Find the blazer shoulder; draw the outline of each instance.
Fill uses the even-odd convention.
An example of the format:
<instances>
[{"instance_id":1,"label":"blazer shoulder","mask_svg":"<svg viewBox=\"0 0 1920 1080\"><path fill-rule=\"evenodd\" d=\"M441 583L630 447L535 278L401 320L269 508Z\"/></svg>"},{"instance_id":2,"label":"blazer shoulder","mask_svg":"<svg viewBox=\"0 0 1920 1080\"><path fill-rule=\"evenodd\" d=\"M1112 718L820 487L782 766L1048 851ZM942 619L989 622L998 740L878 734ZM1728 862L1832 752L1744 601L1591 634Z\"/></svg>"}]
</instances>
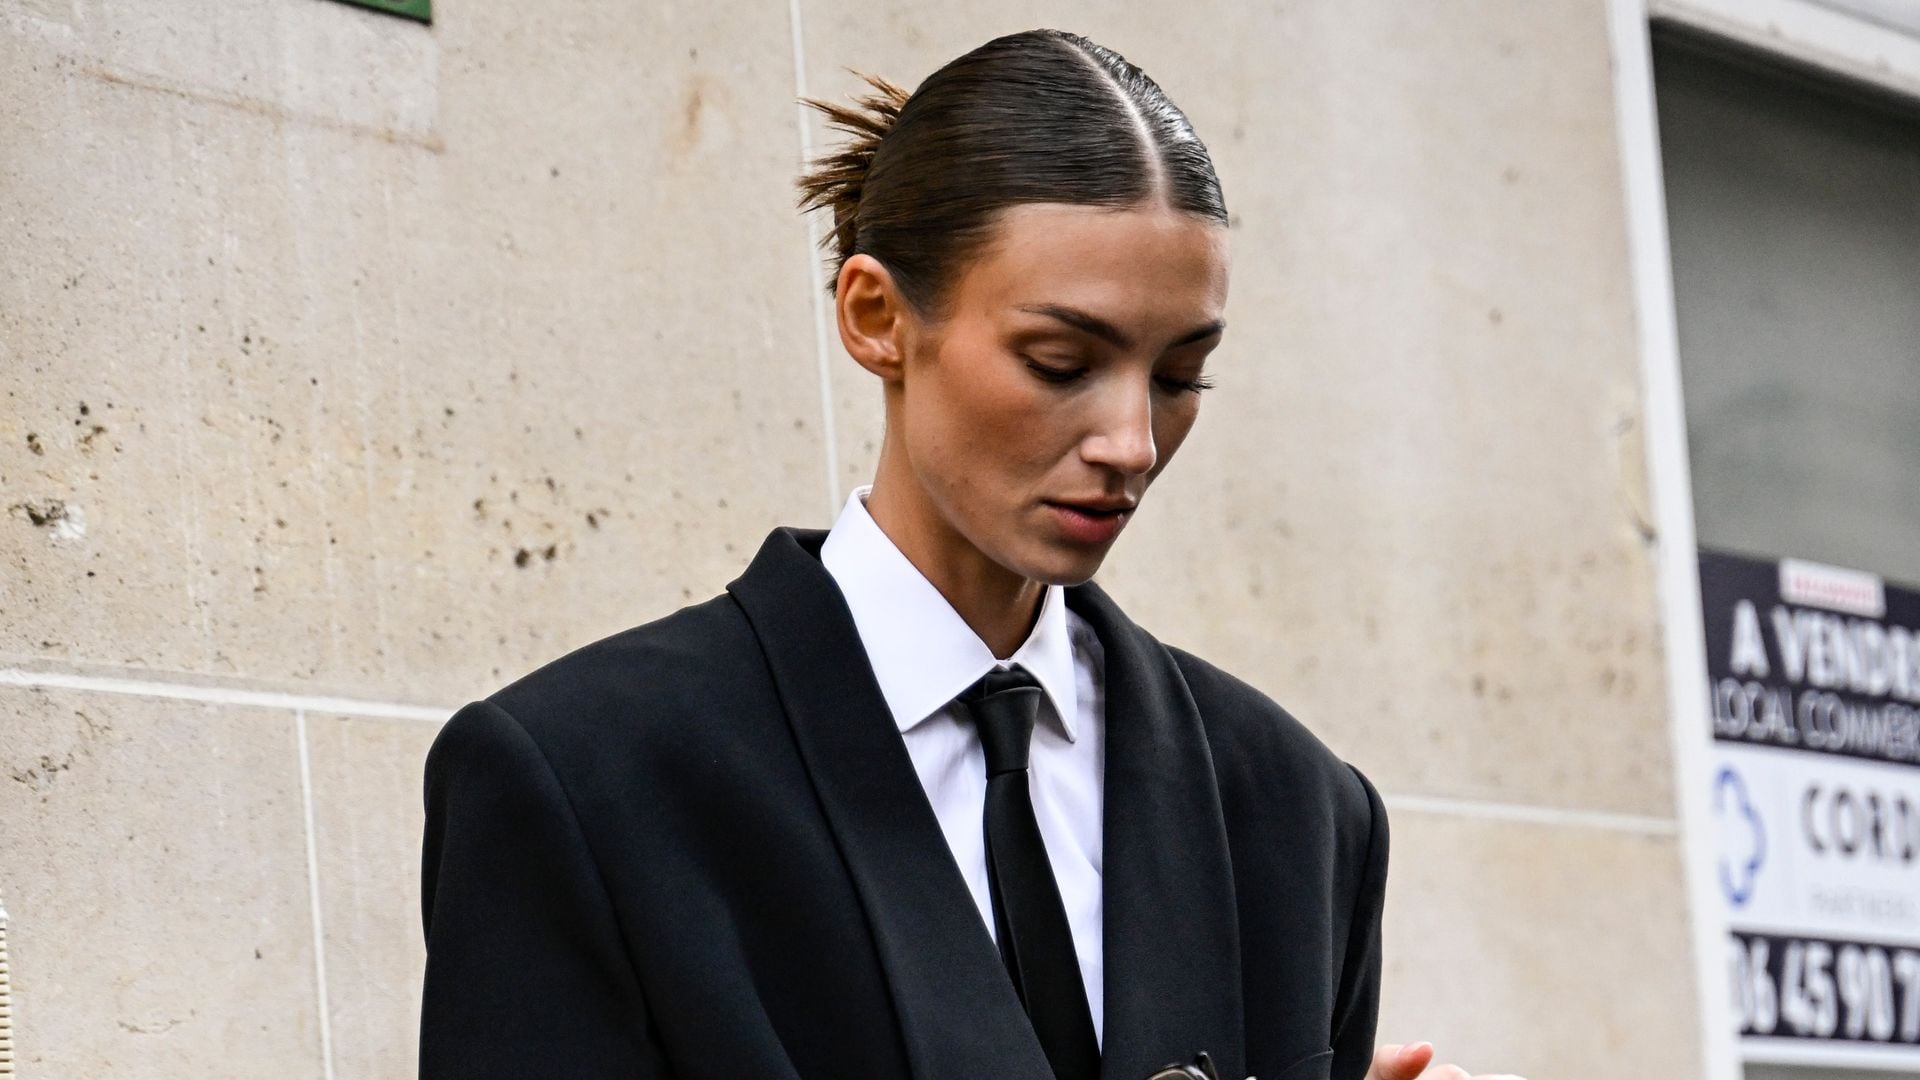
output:
<instances>
[{"instance_id":1,"label":"blazer shoulder","mask_svg":"<svg viewBox=\"0 0 1920 1080\"><path fill-rule=\"evenodd\" d=\"M1310 796L1348 822L1370 823L1377 797L1365 775L1340 757L1306 725L1268 695L1242 679L1193 654L1173 646L1163 645L1174 659L1200 712L1225 796L1263 791L1289 790Z\"/></svg>"},{"instance_id":2,"label":"blazer shoulder","mask_svg":"<svg viewBox=\"0 0 1920 1080\"><path fill-rule=\"evenodd\" d=\"M540 666L486 695L486 700L510 715L540 744L569 732L592 736L609 727L631 727L638 717L655 726L677 717L695 717L731 702L768 680L759 644L743 613L729 594L721 594L584 645Z\"/></svg>"}]
</instances>

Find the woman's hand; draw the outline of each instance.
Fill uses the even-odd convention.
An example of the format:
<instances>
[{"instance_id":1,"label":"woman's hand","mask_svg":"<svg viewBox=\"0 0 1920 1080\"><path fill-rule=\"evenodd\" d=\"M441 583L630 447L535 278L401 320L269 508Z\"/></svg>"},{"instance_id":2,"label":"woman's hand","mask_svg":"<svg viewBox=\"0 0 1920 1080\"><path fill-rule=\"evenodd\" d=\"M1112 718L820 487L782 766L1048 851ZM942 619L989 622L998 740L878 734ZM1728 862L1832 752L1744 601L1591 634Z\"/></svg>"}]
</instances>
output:
<instances>
[{"instance_id":1,"label":"woman's hand","mask_svg":"<svg viewBox=\"0 0 1920 1080\"><path fill-rule=\"evenodd\" d=\"M1424 1072L1434 1057L1434 1049L1431 1043L1420 1042L1406 1045L1388 1044L1377 1049L1367 1074L1366 1080L1470 1080L1523 1080L1510 1074L1471 1075L1456 1065L1441 1065L1432 1073Z\"/></svg>"}]
</instances>

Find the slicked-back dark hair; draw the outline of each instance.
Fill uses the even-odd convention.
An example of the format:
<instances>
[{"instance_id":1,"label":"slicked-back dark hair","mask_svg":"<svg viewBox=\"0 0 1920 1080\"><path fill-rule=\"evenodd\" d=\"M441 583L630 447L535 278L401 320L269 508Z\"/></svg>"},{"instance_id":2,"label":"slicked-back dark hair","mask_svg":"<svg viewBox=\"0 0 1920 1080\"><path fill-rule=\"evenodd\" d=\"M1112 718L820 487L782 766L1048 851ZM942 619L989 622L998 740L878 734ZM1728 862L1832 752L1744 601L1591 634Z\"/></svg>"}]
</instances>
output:
<instances>
[{"instance_id":1,"label":"slicked-back dark hair","mask_svg":"<svg viewBox=\"0 0 1920 1080\"><path fill-rule=\"evenodd\" d=\"M799 179L801 210L831 207L834 227L821 243L835 255L825 286L830 295L847 257L864 252L886 266L907 302L923 317L938 321L958 269L987 243L1000 210L1025 203L1063 203L1125 208L1163 204L1226 226L1227 210L1209 154L1187 119L1152 79L1122 56L1078 34L1052 29L1036 29L998 37L943 65L910 94L885 79L855 71L875 90L849 107L809 97L800 99L854 137L836 152L816 159Z\"/></svg>"}]
</instances>

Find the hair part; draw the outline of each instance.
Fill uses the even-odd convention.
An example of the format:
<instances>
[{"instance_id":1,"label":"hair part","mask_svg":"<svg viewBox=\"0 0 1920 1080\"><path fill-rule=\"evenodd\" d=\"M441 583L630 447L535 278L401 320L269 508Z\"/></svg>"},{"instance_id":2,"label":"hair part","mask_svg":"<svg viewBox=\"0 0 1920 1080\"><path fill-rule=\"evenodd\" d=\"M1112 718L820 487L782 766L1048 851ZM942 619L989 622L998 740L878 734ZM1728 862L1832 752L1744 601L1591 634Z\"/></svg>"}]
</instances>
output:
<instances>
[{"instance_id":1,"label":"hair part","mask_svg":"<svg viewBox=\"0 0 1920 1080\"><path fill-rule=\"evenodd\" d=\"M1126 209L1159 204L1226 226L1229 219L1210 155L1185 116L1150 77L1123 57L1079 34L1038 28L996 38L938 68L910 93L880 77L853 71L874 89L847 106L808 97L800 98L852 137L835 152L815 159L798 179L800 210L831 208L833 227L821 242L834 256L824 288L831 295L847 258L864 252L886 266L908 304L922 317L938 322L959 268L982 251L1002 210L1023 203L1065 203Z\"/></svg>"}]
</instances>

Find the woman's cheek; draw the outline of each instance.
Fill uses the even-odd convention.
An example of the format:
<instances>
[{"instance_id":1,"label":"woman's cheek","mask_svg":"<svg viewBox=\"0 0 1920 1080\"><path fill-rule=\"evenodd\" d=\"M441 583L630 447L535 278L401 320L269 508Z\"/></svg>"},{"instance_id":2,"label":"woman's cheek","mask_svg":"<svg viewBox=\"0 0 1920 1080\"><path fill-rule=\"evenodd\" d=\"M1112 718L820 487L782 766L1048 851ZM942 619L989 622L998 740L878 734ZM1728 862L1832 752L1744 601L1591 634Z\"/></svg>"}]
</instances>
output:
<instances>
[{"instance_id":1,"label":"woman's cheek","mask_svg":"<svg viewBox=\"0 0 1920 1080\"><path fill-rule=\"evenodd\" d=\"M1180 411L1168 413L1155 424L1156 463L1148 476L1155 477L1164 469L1190 433L1197 418L1198 402L1173 407Z\"/></svg>"}]
</instances>

